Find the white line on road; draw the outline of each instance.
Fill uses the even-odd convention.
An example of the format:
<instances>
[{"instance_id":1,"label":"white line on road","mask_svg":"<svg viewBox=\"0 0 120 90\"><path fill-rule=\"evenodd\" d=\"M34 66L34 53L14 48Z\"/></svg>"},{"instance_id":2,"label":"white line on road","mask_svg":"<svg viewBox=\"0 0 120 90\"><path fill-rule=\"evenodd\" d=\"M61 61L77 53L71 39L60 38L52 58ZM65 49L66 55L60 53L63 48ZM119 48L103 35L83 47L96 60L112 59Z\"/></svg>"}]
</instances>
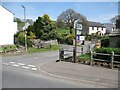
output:
<instances>
[{"instance_id":1,"label":"white line on road","mask_svg":"<svg viewBox=\"0 0 120 90\"><path fill-rule=\"evenodd\" d=\"M29 67L36 67L33 65L26 65Z\"/></svg>"},{"instance_id":2,"label":"white line on road","mask_svg":"<svg viewBox=\"0 0 120 90\"><path fill-rule=\"evenodd\" d=\"M14 64L12 66L18 67L20 65Z\"/></svg>"},{"instance_id":3,"label":"white line on road","mask_svg":"<svg viewBox=\"0 0 120 90\"><path fill-rule=\"evenodd\" d=\"M2 64L5 64L5 62L2 62Z\"/></svg>"},{"instance_id":4,"label":"white line on road","mask_svg":"<svg viewBox=\"0 0 120 90\"><path fill-rule=\"evenodd\" d=\"M38 59L40 57L34 57L36 58L32 58L34 59Z\"/></svg>"},{"instance_id":5,"label":"white line on road","mask_svg":"<svg viewBox=\"0 0 120 90\"><path fill-rule=\"evenodd\" d=\"M22 68L29 69L29 67L23 66L22 67Z\"/></svg>"},{"instance_id":6,"label":"white line on road","mask_svg":"<svg viewBox=\"0 0 120 90\"><path fill-rule=\"evenodd\" d=\"M26 64L20 63L17 64L21 65L25 65Z\"/></svg>"},{"instance_id":7,"label":"white line on road","mask_svg":"<svg viewBox=\"0 0 120 90\"><path fill-rule=\"evenodd\" d=\"M32 68L32 70L37 70L37 68Z\"/></svg>"},{"instance_id":8,"label":"white line on road","mask_svg":"<svg viewBox=\"0 0 120 90\"><path fill-rule=\"evenodd\" d=\"M8 63L4 63L4 65L10 65Z\"/></svg>"},{"instance_id":9,"label":"white line on road","mask_svg":"<svg viewBox=\"0 0 120 90\"><path fill-rule=\"evenodd\" d=\"M16 62L10 62L12 64Z\"/></svg>"}]
</instances>

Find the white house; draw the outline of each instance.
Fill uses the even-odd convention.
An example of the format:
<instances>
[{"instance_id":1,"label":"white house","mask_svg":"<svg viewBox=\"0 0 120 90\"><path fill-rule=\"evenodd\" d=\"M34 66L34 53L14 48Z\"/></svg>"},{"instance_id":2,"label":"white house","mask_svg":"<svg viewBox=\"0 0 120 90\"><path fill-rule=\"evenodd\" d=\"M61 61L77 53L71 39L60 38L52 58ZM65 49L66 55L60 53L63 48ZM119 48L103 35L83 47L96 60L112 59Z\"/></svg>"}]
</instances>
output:
<instances>
[{"instance_id":1,"label":"white house","mask_svg":"<svg viewBox=\"0 0 120 90\"><path fill-rule=\"evenodd\" d=\"M14 14L13 13L2 6L0 4L0 45L13 45L14 43L14 35L17 31L17 22L14 22Z\"/></svg>"},{"instance_id":2,"label":"white house","mask_svg":"<svg viewBox=\"0 0 120 90\"><path fill-rule=\"evenodd\" d=\"M114 24L106 23L104 25L106 28L107 35L108 34L116 33L116 28Z\"/></svg>"},{"instance_id":3,"label":"white house","mask_svg":"<svg viewBox=\"0 0 120 90\"><path fill-rule=\"evenodd\" d=\"M90 20L89 25L88 35L97 34L101 35L102 36L106 34L106 27L102 24L98 22L91 22Z\"/></svg>"}]
</instances>

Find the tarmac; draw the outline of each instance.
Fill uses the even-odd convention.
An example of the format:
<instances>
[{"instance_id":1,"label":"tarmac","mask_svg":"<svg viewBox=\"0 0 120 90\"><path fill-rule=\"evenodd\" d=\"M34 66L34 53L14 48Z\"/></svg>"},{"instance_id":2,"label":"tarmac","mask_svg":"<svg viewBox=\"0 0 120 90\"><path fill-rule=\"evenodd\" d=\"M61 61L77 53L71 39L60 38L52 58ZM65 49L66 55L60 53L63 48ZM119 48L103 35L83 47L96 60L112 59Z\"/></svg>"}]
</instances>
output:
<instances>
[{"instance_id":1,"label":"tarmac","mask_svg":"<svg viewBox=\"0 0 120 90\"><path fill-rule=\"evenodd\" d=\"M53 77L59 78L72 80L73 81L90 83L95 84L104 85L108 87L118 88L119 84L118 86L119 82L118 84L118 74L119 70L117 69L111 69L100 67L87 65L76 63L67 62L63 61L58 62L54 61L51 61L46 63L42 65L41 65L38 67L40 71L41 70L44 73Z\"/></svg>"}]
</instances>

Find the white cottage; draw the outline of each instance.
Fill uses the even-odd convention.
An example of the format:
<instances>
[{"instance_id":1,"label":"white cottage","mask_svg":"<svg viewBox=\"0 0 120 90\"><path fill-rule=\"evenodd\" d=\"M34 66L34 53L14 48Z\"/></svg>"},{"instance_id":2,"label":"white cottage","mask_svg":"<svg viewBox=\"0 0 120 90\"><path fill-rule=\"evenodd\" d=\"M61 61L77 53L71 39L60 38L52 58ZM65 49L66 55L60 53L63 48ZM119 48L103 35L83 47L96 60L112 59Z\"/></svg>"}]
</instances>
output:
<instances>
[{"instance_id":1,"label":"white cottage","mask_svg":"<svg viewBox=\"0 0 120 90\"><path fill-rule=\"evenodd\" d=\"M89 32L88 33L89 35L94 34L98 34L102 36L106 34L106 27L102 24L98 22L91 22L90 20L89 25Z\"/></svg>"},{"instance_id":2,"label":"white cottage","mask_svg":"<svg viewBox=\"0 0 120 90\"><path fill-rule=\"evenodd\" d=\"M0 45L13 45L14 43L14 34L18 31L17 28L17 22L14 22L14 14L2 6L0 4Z\"/></svg>"}]
</instances>

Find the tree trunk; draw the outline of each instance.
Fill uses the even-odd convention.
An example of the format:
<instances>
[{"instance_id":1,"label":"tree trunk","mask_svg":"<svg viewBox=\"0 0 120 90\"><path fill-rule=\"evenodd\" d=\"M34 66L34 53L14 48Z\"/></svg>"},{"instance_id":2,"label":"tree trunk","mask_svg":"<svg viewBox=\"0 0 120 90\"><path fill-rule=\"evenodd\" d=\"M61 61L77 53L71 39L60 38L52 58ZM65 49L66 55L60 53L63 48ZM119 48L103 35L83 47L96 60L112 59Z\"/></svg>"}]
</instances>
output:
<instances>
[{"instance_id":1,"label":"tree trunk","mask_svg":"<svg viewBox=\"0 0 120 90\"><path fill-rule=\"evenodd\" d=\"M72 27L70 27L70 34L72 34Z\"/></svg>"}]
</instances>

